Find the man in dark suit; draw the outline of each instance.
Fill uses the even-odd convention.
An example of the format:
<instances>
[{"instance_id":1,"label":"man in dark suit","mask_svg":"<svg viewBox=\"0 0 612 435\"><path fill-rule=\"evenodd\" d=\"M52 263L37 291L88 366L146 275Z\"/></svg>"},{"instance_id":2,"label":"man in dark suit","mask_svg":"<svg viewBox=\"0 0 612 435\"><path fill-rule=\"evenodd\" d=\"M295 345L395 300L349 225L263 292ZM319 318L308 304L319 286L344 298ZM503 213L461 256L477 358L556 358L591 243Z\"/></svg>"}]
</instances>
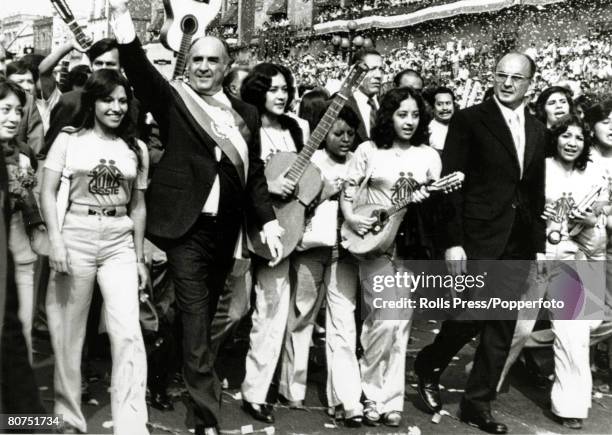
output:
<instances>
[{"instance_id":1,"label":"man in dark suit","mask_svg":"<svg viewBox=\"0 0 612 435\"><path fill-rule=\"evenodd\" d=\"M504 56L497 65L495 75L494 98L459 112L451 120L443 154L443 175L456 171L462 171L466 176L463 190L448 195L448 200L454 211L446 226L445 257L449 271L453 274L467 273L467 260L530 260L543 257L545 242L545 224L540 218L544 205L544 163L545 127L525 110L523 100L535 71L535 65L531 59L520 53L511 53ZM507 427L493 419L489 403L495 398L497 385L510 347L516 320L447 321L433 343L420 352L415 363L415 370L419 379L418 392L432 411L439 411L441 407L438 383L441 374L456 353L476 335L480 333L480 341L461 405L461 419L491 433L506 433ZM522 268L519 274L514 274L512 280L501 278L488 288L498 291L504 286L513 285L508 294L525 285L527 274ZM504 268L509 262L496 262L497 267Z\"/></svg>"},{"instance_id":2,"label":"man in dark suit","mask_svg":"<svg viewBox=\"0 0 612 435\"><path fill-rule=\"evenodd\" d=\"M383 76L383 59L381 54L373 48L359 50L354 56L352 60L352 65L362 62L368 67L369 71L360 85L347 100L346 105L350 107L359 117L360 121L356 131L355 146L369 139L372 125L378 106L378 95L381 89Z\"/></svg>"},{"instance_id":3,"label":"man in dark suit","mask_svg":"<svg viewBox=\"0 0 612 435\"><path fill-rule=\"evenodd\" d=\"M170 275L173 281L183 326L183 375L194 409L196 434L216 434L218 423L215 411L220 405L220 383L214 371L214 356L210 349L210 328L218 298L233 262L234 246L245 218L262 227L262 237L276 258L270 265L278 264L282 256L281 229L272 209L257 140L259 124L259 117L255 108L223 92L222 79L232 63L226 42L214 37L203 37L193 43L187 56L186 82L168 83L147 59L135 32L127 7L127 0L111 0L115 32L125 73L134 87L135 93L150 110L159 124L160 136L166 150L152 178L147 194L147 231L156 244L167 252Z\"/></svg>"}]
</instances>

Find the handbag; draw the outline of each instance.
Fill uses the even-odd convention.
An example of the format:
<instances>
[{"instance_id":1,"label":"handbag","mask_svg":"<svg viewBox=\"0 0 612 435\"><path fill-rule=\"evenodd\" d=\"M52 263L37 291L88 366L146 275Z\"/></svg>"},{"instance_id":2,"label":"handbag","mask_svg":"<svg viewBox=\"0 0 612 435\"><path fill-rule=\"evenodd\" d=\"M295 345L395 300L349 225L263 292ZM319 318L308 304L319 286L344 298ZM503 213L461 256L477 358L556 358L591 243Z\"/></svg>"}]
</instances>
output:
<instances>
[{"instance_id":1,"label":"handbag","mask_svg":"<svg viewBox=\"0 0 612 435\"><path fill-rule=\"evenodd\" d=\"M321 247L332 247L336 244L337 234L338 210L339 205L337 200L326 200L319 204L316 208L313 216L306 222L305 229L302 239L296 248L299 252L314 248Z\"/></svg>"}]
</instances>

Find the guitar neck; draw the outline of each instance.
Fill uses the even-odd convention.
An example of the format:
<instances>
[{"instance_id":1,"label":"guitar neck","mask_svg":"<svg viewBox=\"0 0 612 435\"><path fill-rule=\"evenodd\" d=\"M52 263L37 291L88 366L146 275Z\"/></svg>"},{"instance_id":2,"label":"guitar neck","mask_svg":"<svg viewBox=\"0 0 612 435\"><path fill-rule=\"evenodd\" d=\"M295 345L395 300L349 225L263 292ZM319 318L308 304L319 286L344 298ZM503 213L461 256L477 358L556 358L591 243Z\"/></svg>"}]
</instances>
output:
<instances>
[{"instance_id":1,"label":"guitar neck","mask_svg":"<svg viewBox=\"0 0 612 435\"><path fill-rule=\"evenodd\" d=\"M190 47L192 39L192 34L183 33L180 50L177 54L176 62L173 74L173 80L177 79L183 76L186 64L187 57L187 53Z\"/></svg>"},{"instance_id":2,"label":"guitar neck","mask_svg":"<svg viewBox=\"0 0 612 435\"><path fill-rule=\"evenodd\" d=\"M60 67L58 79L58 86L61 92L67 92L71 89L68 89L68 79L69 65L71 63L67 60L62 60L60 63Z\"/></svg>"},{"instance_id":3,"label":"guitar neck","mask_svg":"<svg viewBox=\"0 0 612 435\"><path fill-rule=\"evenodd\" d=\"M86 35L80 25L73 19L69 22L67 24L70 29L74 35L76 39L79 44L83 49L87 50L91 47L92 43L91 38Z\"/></svg>"},{"instance_id":4,"label":"guitar neck","mask_svg":"<svg viewBox=\"0 0 612 435\"><path fill-rule=\"evenodd\" d=\"M406 198L400 201L396 204L385 209L388 215L390 216L400 211L405 208L412 203L412 194ZM420 189L424 186L427 186L427 190L430 192L438 191L442 189L441 187L427 183L423 183L418 185L415 191Z\"/></svg>"},{"instance_id":5,"label":"guitar neck","mask_svg":"<svg viewBox=\"0 0 612 435\"><path fill-rule=\"evenodd\" d=\"M289 170L287 174L287 178L296 183L300 179L308 165L313 154L318 149L320 145L325 139L328 133L345 103L346 99L343 95L339 94L335 97L315 129L311 134L307 143L299 153L298 157Z\"/></svg>"}]
</instances>

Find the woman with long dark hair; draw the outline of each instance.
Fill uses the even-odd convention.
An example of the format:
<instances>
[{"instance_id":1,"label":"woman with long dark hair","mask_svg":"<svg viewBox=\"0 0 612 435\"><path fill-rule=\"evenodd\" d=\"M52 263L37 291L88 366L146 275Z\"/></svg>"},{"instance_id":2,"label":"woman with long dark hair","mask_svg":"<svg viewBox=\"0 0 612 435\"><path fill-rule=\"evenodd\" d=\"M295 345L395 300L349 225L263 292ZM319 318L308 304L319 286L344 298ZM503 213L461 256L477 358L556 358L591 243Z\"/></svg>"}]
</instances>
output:
<instances>
[{"instance_id":1,"label":"woman with long dark hair","mask_svg":"<svg viewBox=\"0 0 612 435\"><path fill-rule=\"evenodd\" d=\"M345 219L355 233L362 235L369 231L376 218L360 216L353 212L353 204L359 191L363 192L366 203L380 204L386 206L395 205L406 200L413 202L421 202L429 196L427 190L419 186L439 178L441 170L441 161L438 153L427 145L428 123L425 106L420 95L409 88L391 89L382 98L370 140L359 145L351 162L347 177L347 186L341 201L341 208ZM400 316L396 313L389 318L390 312L373 303L374 289L362 288L364 299L368 313L364 321L361 336L363 355L360 361L363 393L366 399L364 403L364 423L372 425L383 423L389 426L399 426L404 404L405 370L405 355L408 338L411 313L408 309ZM400 265L401 256L398 252L396 241L389 251L377 258L360 261L359 266L365 273L369 270L382 274L394 275ZM383 296L396 300L410 295L410 289L395 289L387 288Z\"/></svg>"},{"instance_id":2,"label":"woman with long dark hair","mask_svg":"<svg viewBox=\"0 0 612 435\"><path fill-rule=\"evenodd\" d=\"M290 257L273 267L255 258L253 267L256 283L255 287L256 301L252 319L253 326L251 330L249 351L246 357L246 374L241 387L244 410L256 419L270 423L274 421L271 408L265 402L281 351L287 320L291 292L289 279ZM285 66L269 63L263 63L255 66L244 80L241 89L242 100L258 108L261 118L260 140L261 146L261 158L266 164L270 157L277 152L297 152L302 148L303 134L296 120L286 114L295 94L294 82L290 72ZM268 180L268 188L271 194L286 199L293 191L293 183L283 174L274 180ZM281 386L281 392L289 401L293 400L289 391Z\"/></svg>"},{"instance_id":3,"label":"woman with long dark hair","mask_svg":"<svg viewBox=\"0 0 612 435\"><path fill-rule=\"evenodd\" d=\"M86 112L80 128L66 128L58 135L47 156L41 193L43 211L51 240L50 264L54 272L54 284L47 296L47 311L50 334L55 355L55 413L62 414L66 429L87 432L87 424L81 409L81 376L80 365L88 312L96 277L105 303L103 315L110 338L112 359L111 406L115 434L147 434L146 383L146 358L139 320L139 291L146 287L147 274L144 258L144 238L146 214L144 195L147 186L148 156L146 145L126 133L130 130L130 118L127 114L133 98L128 81L116 71L104 69L94 73L86 82L81 105ZM62 222L56 205L57 193L61 178L71 172L68 209Z\"/></svg>"}]
</instances>

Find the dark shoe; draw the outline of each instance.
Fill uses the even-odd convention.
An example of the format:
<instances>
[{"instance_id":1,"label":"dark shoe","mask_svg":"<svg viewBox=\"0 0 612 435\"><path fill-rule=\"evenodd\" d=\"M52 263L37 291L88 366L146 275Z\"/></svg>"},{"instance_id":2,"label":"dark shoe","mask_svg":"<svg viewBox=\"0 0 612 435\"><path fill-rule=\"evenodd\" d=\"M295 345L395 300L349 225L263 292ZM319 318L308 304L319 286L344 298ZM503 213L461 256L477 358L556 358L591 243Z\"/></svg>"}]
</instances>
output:
<instances>
[{"instance_id":1,"label":"dark shoe","mask_svg":"<svg viewBox=\"0 0 612 435\"><path fill-rule=\"evenodd\" d=\"M384 425L391 427L399 427L399 426L401 422L401 413L398 411L390 411L392 412L385 413L382 418L383 420Z\"/></svg>"},{"instance_id":2,"label":"dark shoe","mask_svg":"<svg viewBox=\"0 0 612 435\"><path fill-rule=\"evenodd\" d=\"M274 417L272 414L270 407L265 405L253 404L243 399L243 410L252 416L256 420L271 424L275 421Z\"/></svg>"},{"instance_id":3,"label":"dark shoe","mask_svg":"<svg viewBox=\"0 0 612 435\"><path fill-rule=\"evenodd\" d=\"M476 427L483 431L493 434L505 434L508 430L505 424L495 421L492 416L490 411L477 411L469 409L463 405L460 408L460 420L468 424Z\"/></svg>"},{"instance_id":4,"label":"dark shoe","mask_svg":"<svg viewBox=\"0 0 612 435\"><path fill-rule=\"evenodd\" d=\"M344 419L344 423L347 428L360 428L362 425L363 421L363 417L359 415Z\"/></svg>"},{"instance_id":5,"label":"dark shoe","mask_svg":"<svg viewBox=\"0 0 612 435\"><path fill-rule=\"evenodd\" d=\"M161 392L152 392L150 397L149 402L152 407L157 409L161 411L173 411L174 407L172 402L164 390Z\"/></svg>"},{"instance_id":6,"label":"dark shoe","mask_svg":"<svg viewBox=\"0 0 612 435\"><path fill-rule=\"evenodd\" d=\"M363 421L366 425L375 427L379 425L381 420L381 416L376 409L376 403L370 400L364 401L363 417Z\"/></svg>"},{"instance_id":7,"label":"dark shoe","mask_svg":"<svg viewBox=\"0 0 612 435\"><path fill-rule=\"evenodd\" d=\"M560 419L563 426L574 430L578 430L582 429L582 419L574 418L563 418L561 417Z\"/></svg>"},{"instance_id":8,"label":"dark shoe","mask_svg":"<svg viewBox=\"0 0 612 435\"><path fill-rule=\"evenodd\" d=\"M219 435L219 431L217 427L206 427L202 425L196 425L195 430L195 435Z\"/></svg>"},{"instance_id":9,"label":"dark shoe","mask_svg":"<svg viewBox=\"0 0 612 435\"><path fill-rule=\"evenodd\" d=\"M435 376L428 376L420 374L419 372L415 370L415 374L417 378L417 391L419 396L430 411L437 414L442 408L442 404L439 386L439 379Z\"/></svg>"}]
</instances>

